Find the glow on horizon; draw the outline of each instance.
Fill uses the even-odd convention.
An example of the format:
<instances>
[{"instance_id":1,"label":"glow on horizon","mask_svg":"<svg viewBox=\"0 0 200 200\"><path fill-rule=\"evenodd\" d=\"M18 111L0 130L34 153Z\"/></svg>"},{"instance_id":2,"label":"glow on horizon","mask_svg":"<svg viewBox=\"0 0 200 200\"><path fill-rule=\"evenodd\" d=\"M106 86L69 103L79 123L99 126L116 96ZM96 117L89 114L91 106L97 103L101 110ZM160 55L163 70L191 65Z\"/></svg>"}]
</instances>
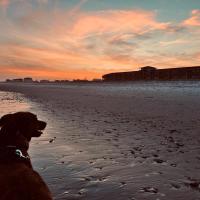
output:
<instances>
[{"instance_id":1,"label":"glow on horizon","mask_svg":"<svg viewBox=\"0 0 200 200\"><path fill-rule=\"evenodd\" d=\"M52 80L57 79L86 79L101 78L102 74L118 71L129 71L136 70L140 67L147 65L151 65L159 68L163 68L200 65L200 2L197 0L190 0L190 6L183 5L188 3L184 0L177 0L174 2L177 12L172 13L173 9L168 8L167 0L160 1L156 0L149 1L143 0L140 3L135 0L129 1L115 0L115 5L112 0L108 1L102 0L101 3L97 0L73 0L69 1L51 0L0 0L0 25L1 29L0 36L0 80L7 78L30 76L36 79L48 79Z\"/></svg>"}]
</instances>

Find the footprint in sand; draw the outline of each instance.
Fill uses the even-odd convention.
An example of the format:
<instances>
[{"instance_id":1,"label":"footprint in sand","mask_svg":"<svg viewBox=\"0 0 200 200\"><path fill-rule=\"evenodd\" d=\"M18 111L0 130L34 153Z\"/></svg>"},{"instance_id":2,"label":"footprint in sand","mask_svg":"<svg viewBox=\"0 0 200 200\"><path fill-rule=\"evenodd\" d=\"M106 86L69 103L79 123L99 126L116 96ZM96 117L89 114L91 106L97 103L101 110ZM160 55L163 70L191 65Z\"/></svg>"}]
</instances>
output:
<instances>
[{"instance_id":1,"label":"footprint in sand","mask_svg":"<svg viewBox=\"0 0 200 200\"><path fill-rule=\"evenodd\" d=\"M154 163L161 164L165 163L167 162L159 158L155 158L153 159Z\"/></svg>"},{"instance_id":2,"label":"footprint in sand","mask_svg":"<svg viewBox=\"0 0 200 200\"><path fill-rule=\"evenodd\" d=\"M144 187L140 189L140 192L142 192L154 194L158 193L158 189L153 187Z\"/></svg>"},{"instance_id":3,"label":"footprint in sand","mask_svg":"<svg viewBox=\"0 0 200 200\"><path fill-rule=\"evenodd\" d=\"M171 188L177 190L181 188L181 186L179 184L175 183L171 183Z\"/></svg>"},{"instance_id":4,"label":"footprint in sand","mask_svg":"<svg viewBox=\"0 0 200 200\"><path fill-rule=\"evenodd\" d=\"M187 179L184 183L185 186L189 187L194 190L200 191L200 180L199 179L195 179L188 177L188 181Z\"/></svg>"}]
</instances>

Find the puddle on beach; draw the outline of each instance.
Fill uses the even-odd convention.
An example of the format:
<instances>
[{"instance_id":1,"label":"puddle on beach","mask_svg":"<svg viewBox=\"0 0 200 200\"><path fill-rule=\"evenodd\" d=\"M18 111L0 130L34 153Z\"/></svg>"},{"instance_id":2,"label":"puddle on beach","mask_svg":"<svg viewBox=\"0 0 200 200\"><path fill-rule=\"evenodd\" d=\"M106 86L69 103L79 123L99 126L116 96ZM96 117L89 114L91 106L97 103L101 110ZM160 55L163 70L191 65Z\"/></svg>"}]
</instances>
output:
<instances>
[{"instance_id":1,"label":"puddle on beach","mask_svg":"<svg viewBox=\"0 0 200 200\"><path fill-rule=\"evenodd\" d=\"M22 91L26 96L16 93L0 92L1 103L0 108L4 109L3 113L14 112L20 110L30 111L36 113L40 119L47 121L48 125L42 137L35 139L31 142L30 152L34 168L42 175L53 193L55 199L64 200L73 199L96 200L108 199L123 200L167 200L171 199L176 200L184 199L191 200L196 200L200 198L200 173L199 140L193 140L198 134L197 130L199 126L186 118L184 125L180 118L174 119L168 117L164 119L162 116L153 117L149 117L148 112L145 118L136 117L131 113L135 106L131 106L132 110L120 107L122 103L120 96L127 89L130 94L131 100L137 101L150 102L157 104L156 94L148 92L140 99L141 94L140 89L134 90L121 86L123 89L112 87L113 89L108 88L108 93L106 94L105 88L95 89L90 87L86 90L72 87L65 93L66 88L44 86L40 88L31 87L27 89L25 86ZM193 136L187 135L196 125L196 129L192 131ZM159 96L164 103L165 97ZM149 107L145 105L146 110L151 107L149 103ZM163 108L166 105L157 105ZM75 90L79 91L78 96ZM15 90L20 92L20 88ZM130 98L127 94L126 99ZM138 96L133 93L137 92Z\"/></svg>"}]
</instances>

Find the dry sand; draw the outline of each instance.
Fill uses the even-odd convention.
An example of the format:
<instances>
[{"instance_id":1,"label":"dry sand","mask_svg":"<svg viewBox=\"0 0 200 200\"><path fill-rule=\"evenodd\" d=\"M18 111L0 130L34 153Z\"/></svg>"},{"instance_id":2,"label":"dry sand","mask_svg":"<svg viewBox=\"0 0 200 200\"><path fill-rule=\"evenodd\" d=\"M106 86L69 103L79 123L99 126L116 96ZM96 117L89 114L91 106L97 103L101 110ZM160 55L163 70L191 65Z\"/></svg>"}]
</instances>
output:
<instances>
[{"instance_id":1,"label":"dry sand","mask_svg":"<svg viewBox=\"0 0 200 200\"><path fill-rule=\"evenodd\" d=\"M37 113L40 117L48 122L47 130L41 138L33 139L30 151L34 167L43 177L52 191L55 199L61 199L114 200L200 200L200 139L199 135L200 127L200 82L174 82L168 83L150 82L152 83L100 84L87 84L49 85L13 84L1 83L0 90L22 93L30 102L30 111Z\"/></svg>"}]
</instances>

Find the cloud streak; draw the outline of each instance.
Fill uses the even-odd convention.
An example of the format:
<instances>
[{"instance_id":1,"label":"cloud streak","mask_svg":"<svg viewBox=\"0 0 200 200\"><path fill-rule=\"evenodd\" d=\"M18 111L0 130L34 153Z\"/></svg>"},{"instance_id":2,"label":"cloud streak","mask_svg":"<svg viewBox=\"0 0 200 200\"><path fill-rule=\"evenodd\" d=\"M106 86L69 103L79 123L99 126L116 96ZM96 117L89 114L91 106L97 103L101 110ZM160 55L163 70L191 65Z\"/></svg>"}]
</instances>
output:
<instances>
[{"instance_id":1,"label":"cloud streak","mask_svg":"<svg viewBox=\"0 0 200 200\"><path fill-rule=\"evenodd\" d=\"M116 33L117 32L124 32L143 33L152 30L159 30L166 29L168 25L168 23L161 23L156 21L154 12L138 10L110 10L108 11L102 11L91 13L84 13L80 14L80 15L74 24L71 31L72 34L80 36L86 36L92 34L112 33L112 32Z\"/></svg>"}]
</instances>

